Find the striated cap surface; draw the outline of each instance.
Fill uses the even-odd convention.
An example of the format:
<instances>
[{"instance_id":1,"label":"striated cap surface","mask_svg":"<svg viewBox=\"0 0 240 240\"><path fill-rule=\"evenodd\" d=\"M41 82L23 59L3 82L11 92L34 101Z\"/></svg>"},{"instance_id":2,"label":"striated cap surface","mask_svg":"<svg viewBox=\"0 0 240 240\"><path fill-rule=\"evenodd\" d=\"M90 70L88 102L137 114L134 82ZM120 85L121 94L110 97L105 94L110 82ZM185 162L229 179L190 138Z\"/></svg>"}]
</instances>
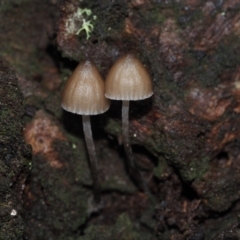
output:
<instances>
[{"instance_id":1,"label":"striated cap surface","mask_svg":"<svg viewBox=\"0 0 240 240\"><path fill-rule=\"evenodd\" d=\"M110 101L104 96L104 82L97 69L90 61L86 61L79 64L71 76L68 80L64 88L62 95L62 99L61 104L63 108L67 111L78 114L85 115L94 115L102 113L108 110L110 105Z\"/></svg>"},{"instance_id":2,"label":"striated cap surface","mask_svg":"<svg viewBox=\"0 0 240 240\"><path fill-rule=\"evenodd\" d=\"M143 65L133 54L128 54L121 57L113 66L108 73L105 85L105 96L110 99L119 100L139 100L148 98L153 95L152 81L149 74L146 69Z\"/></svg>"}]
</instances>

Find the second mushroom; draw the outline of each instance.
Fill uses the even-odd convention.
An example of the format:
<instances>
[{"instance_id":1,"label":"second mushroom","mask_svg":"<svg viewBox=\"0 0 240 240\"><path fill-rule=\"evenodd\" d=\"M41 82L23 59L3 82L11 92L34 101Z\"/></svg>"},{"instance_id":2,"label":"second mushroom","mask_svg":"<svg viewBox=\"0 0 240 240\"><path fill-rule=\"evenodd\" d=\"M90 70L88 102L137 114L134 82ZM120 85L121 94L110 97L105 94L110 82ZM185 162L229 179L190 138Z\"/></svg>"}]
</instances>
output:
<instances>
[{"instance_id":1,"label":"second mushroom","mask_svg":"<svg viewBox=\"0 0 240 240\"><path fill-rule=\"evenodd\" d=\"M122 131L124 148L128 159L127 163L131 175L137 180L141 187L144 191L149 192L147 185L143 179L140 172L133 155L132 150L129 139L129 100L140 100L148 98L153 95L153 91L151 78L147 71L143 65L133 54L128 54L123 56L113 65L108 74L106 79L105 88L106 93L105 94L106 97L113 100L122 100Z\"/></svg>"}]
</instances>

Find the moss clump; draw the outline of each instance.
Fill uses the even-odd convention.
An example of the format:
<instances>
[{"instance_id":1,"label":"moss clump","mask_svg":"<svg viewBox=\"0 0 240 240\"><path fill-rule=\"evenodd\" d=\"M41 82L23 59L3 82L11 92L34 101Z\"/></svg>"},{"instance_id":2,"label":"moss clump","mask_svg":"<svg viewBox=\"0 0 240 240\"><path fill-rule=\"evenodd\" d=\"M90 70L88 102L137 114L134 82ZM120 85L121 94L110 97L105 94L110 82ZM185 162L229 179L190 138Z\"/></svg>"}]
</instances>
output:
<instances>
[{"instance_id":1,"label":"moss clump","mask_svg":"<svg viewBox=\"0 0 240 240\"><path fill-rule=\"evenodd\" d=\"M142 239L133 227L133 226L129 218L126 214L122 214L118 217L117 221L113 227L105 226L98 226L92 225L87 228L83 237L81 237L77 240L96 240L94 239L109 240L115 239L124 240L138 240Z\"/></svg>"},{"instance_id":2,"label":"moss clump","mask_svg":"<svg viewBox=\"0 0 240 240\"><path fill-rule=\"evenodd\" d=\"M196 158L191 160L190 164L186 164L185 166L180 169L180 173L183 178L184 179L188 181L196 180L202 178L203 174L206 173L209 168L209 164L210 158L209 158L205 156L201 156L203 157L198 159Z\"/></svg>"},{"instance_id":3,"label":"moss clump","mask_svg":"<svg viewBox=\"0 0 240 240\"><path fill-rule=\"evenodd\" d=\"M27 4L25 3L32 1L30 0L7 0L9 1L5 1L1 3L1 11L5 11L10 10L12 9L10 8L21 7L22 4Z\"/></svg>"},{"instance_id":4,"label":"moss clump","mask_svg":"<svg viewBox=\"0 0 240 240\"><path fill-rule=\"evenodd\" d=\"M99 39L107 39L105 38L110 37L114 38L114 36L119 34L123 28L124 26L125 17L127 16L127 4L126 2L121 0L113 1L108 0L106 1L88 1L88 8L92 10L93 16L94 14L97 18L97 19L94 24L94 29L92 34L93 36L98 38Z\"/></svg>"},{"instance_id":5,"label":"moss clump","mask_svg":"<svg viewBox=\"0 0 240 240\"><path fill-rule=\"evenodd\" d=\"M187 54L191 60L191 64L186 70L185 75L185 79L194 79L200 83L204 87L210 87L215 86L219 84L221 80L221 74L234 71L240 63L240 55L235 53L240 51L239 43L240 39L239 37L234 35L230 35L223 40L216 49L212 50L209 54L203 51L193 51Z\"/></svg>"},{"instance_id":6,"label":"moss clump","mask_svg":"<svg viewBox=\"0 0 240 240\"><path fill-rule=\"evenodd\" d=\"M0 240L22 239L24 225L20 214L22 210L22 186L24 186L25 180L29 171L29 160L31 156L30 148L24 143L22 136L22 128L23 128L21 120L23 113L22 95L18 87L16 78L12 72L0 60L0 220ZM10 213L14 210L14 215Z\"/></svg>"},{"instance_id":7,"label":"moss clump","mask_svg":"<svg viewBox=\"0 0 240 240\"><path fill-rule=\"evenodd\" d=\"M69 134L67 135L70 142L72 148L72 152L71 165L73 166L73 170L75 175L75 179L77 183L78 182L82 184L90 186L92 183L92 179L89 167L88 159L88 155L86 149L85 143L83 139L77 136L75 136L73 135Z\"/></svg>"},{"instance_id":8,"label":"moss clump","mask_svg":"<svg viewBox=\"0 0 240 240\"><path fill-rule=\"evenodd\" d=\"M42 62L43 50L46 46L49 39L49 30L46 29L46 24L51 25L51 19L55 13L49 9L52 7L48 0L11 0L7 1L1 1L0 6L0 28L2 33L0 36L0 43L1 47L0 52L0 57L7 60L18 74L33 77L39 76L42 72ZM34 18L34 22L30 20ZM25 33L27 28L27 34Z\"/></svg>"},{"instance_id":9,"label":"moss clump","mask_svg":"<svg viewBox=\"0 0 240 240\"><path fill-rule=\"evenodd\" d=\"M158 162L158 166L153 169L153 172L154 176L159 177L157 178L161 178L169 172L169 165L168 167L167 162L165 158L161 156L162 157L157 158L159 159Z\"/></svg>"},{"instance_id":10,"label":"moss clump","mask_svg":"<svg viewBox=\"0 0 240 240\"><path fill-rule=\"evenodd\" d=\"M113 119L109 119L107 125L105 129L106 129L106 131L116 136L120 135L122 132L121 126L120 122L114 121Z\"/></svg>"},{"instance_id":11,"label":"moss clump","mask_svg":"<svg viewBox=\"0 0 240 240\"><path fill-rule=\"evenodd\" d=\"M165 19L170 18L176 19L176 21L181 29L185 29L186 27L191 26L197 21L202 19L203 15L200 6L199 7L195 9L191 9L190 7L186 7L182 2L174 1L160 1L152 0L152 5L147 6L147 3L144 9L138 9L138 8L134 11L137 12L138 10L139 18L141 19L141 23L145 26L161 25L164 21Z\"/></svg>"}]
</instances>

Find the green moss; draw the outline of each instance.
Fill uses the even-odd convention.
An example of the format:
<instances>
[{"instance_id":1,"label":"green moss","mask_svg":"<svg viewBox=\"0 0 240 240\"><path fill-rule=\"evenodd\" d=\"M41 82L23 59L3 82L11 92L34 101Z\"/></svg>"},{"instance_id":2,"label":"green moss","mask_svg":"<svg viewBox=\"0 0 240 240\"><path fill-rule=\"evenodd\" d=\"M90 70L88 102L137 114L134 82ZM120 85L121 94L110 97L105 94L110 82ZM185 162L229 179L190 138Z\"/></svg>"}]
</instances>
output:
<instances>
[{"instance_id":1,"label":"green moss","mask_svg":"<svg viewBox=\"0 0 240 240\"><path fill-rule=\"evenodd\" d=\"M238 169L234 168L230 169L222 166L216 166L212 167L207 174L205 174L203 178L199 179L194 182L194 186L199 187L205 191L201 190L201 197L206 200L205 203L214 211L219 212L223 212L229 210L239 198L238 190L239 182L240 181L238 177L239 173Z\"/></svg>"},{"instance_id":2,"label":"green moss","mask_svg":"<svg viewBox=\"0 0 240 240\"><path fill-rule=\"evenodd\" d=\"M99 39L105 39L108 37L114 38L115 35L116 37L119 33L123 29L125 21L125 17L127 16L127 5L125 1L121 1L119 0L115 1L111 1L107 0L108 1L102 1L97 4L96 5L96 1L92 2L89 8L92 9L93 15L97 15L97 20L94 27L93 35Z\"/></svg>"},{"instance_id":3,"label":"green moss","mask_svg":"<svg viewBox=\"0 0 240 240\"><path fill-rule=\"evenodd\" d=\"M69 134L67 135L71 145L72 151L71 165L72 165L75 176L75 181L83 184L86 185L91 185L92 183L92 179L89 166L88 160L88 156L85 144L85 140L77 136L71 135L73 134Z\"/></svg>"},{"instance_id":4,"label":"green moss","mask_svg":"<svg viewBox=\"0 0 240 240\"><path fill-rule=\"evenodd\" d=\"M32 172L35 176L34 182L31 186L33 194L37 194L38 184L44 189L45 199L41 202L37 201L33 203L37 207L32 209L32 212L27 214L34 214L36 219L42 227L31 235L35 237L34 239L44 235L48 236L47 240L52 238L48 237L53 234L59 239L65 239L67 236L72 235L77 231L80 226L84 224L88 215L88 197L84 188L75 182L71 169L67 168L63 169L58 169L50 168L48 164L42 161L41 157L39 154L38 164L34 166ZM28 227L32 226L33 223L29 223ZM45 226L50 228L46 231ZM63 145L60 146L63 150Z\"/></svg>"},{"instance_id":5,"label":"green moss","mask_svg":"<svg viewBox=\"0 0 240 240\"><path fill-rule=\"evenodd\" d=\"M197 8L194 10L187 9L183 6L181 11L178 12L177 21L179 27L180 25L180 28L185 29L187 27L193 27L194 23L200 20L202 21L202 20L204 16L201 8Z\"/></svg>"},{"instance_id":6,"label":"green moss","mask_svg":"<svg viewBox=\"0 0 240 240\"><path fill-rule=\"evenodd\" d=\"M169 171L169 167L165 158L161 156L161 157L158 158L158 166L155 168L154 168L153 172L154 176L159 177L157 178L161 178Z\"/></svg>"},{"instance_id":7,"label":"green moss","mask_svg":"<svg viewBox=\"0 0 240 240\"><path fill-rule=\"evenodd\" d=\"M122 131L120 122L112 119L109 119L105 128L107 132L108 132L116 136L120 135Z\"/></svg>"},{"instance_id":8,"label":"green moss","mask_svg":"<svg viewBox=\"0 0 240 240\"><path fill-rule=\"evenodd\" d=\"M79 240L93 240L97 239L102 240L110 240L114 239L125 240L138 240L142 239L138 233L134 229L132 224L129 218L126 214L122 214L118 217L117 221L115 225L111 227L107 226L100 226L92 225L87 228L83 237L80 237Z\"/></svg>"},{"instance_id":9,"label":"green moss","mask_svg":"<svg viewBox=\"0 0 240 240\"><path fill-rule=\"evenodd\" d=\"M194 180L201 179L204 173L206 173L209 168L209 160L211 160L207 157L199 157L199 159L191 159L190 163L191 164L182 166L179 170L181 175L186 181L190 181Z\"/></svg>"},{"instance_id":10,"label":"green moss","mask_svg":"<svg viewBox=\"0 0 240 240\"><path fill-rule=\"evenodd\" d=\"M23 114L22 95L17 85L17 79L9 69L0 62L0 203L0 217L1 221L0 228L0 239L4 240L17 239L22 239L23 231L23 221L20 214L22 210L21 204L22 186L24 183L28 173L28 167L30 156L30 149L25 144L22 137L22 127L21 118ZM12 208L17 211L17 215L12 217L11 213ZM15 188L12 188L13 184Z\"/></svg>"},{"instance_id":11,"label":"green moss","mask_svg":"<svg viewBox=\"0 0 240 240\"><path fill-rule=\"evenodd\" d=\"M138 10L133 11L139 16L137 17L141 20L141 25L147 27L151 27L155 25L161 25L164 21L166 18L161 12L161 8L152 8L150 9L142 8Z\"/></svg>"},{"instance_id":12,"label":"green moss","mask_svg":"<svg viewBox=\"0 0 240 240\"><path fill-rule=\"evenodd\" d=\"M88 212L89 192L80 183L78 177L82 177L88 169L88 165L84 169L82 162L87 161L83 157L75 158L75 153L84 156L85 153L81 139L78 139L72 136L67 136L72 140L71 144L65 140L55 140L52 144L53 152L53 156L61 165L60 167L50 166L48 157L44 154L35 154L33 159L32 178L29 187L34 199L31 203L32 207L26 214L26 225L28 228L27 232L30 239L65 239L69 236L73 237L73 239L77 239L79 227L84 224L88 216ZM40 226L37 231L32 232L31 229L37 226ZM76 169L78 165L82 166ZM77 172L79 169L80 173Z\"/></svg>"},{"instance_id":13,"label":"green moss","mask_svg":"<svg viewBox=\"0 0 240 240\"><path fill-rule=\"evenodd\" d=\"M41 7L39 7L41 1L35 0L8 0L1 4L0 13L0 27L3 33L0 37L0 43L1 47L0 52L0 57L7 60L18 74L26 76L35 77L42 73L42 58L43 52L39 44L43 44L45 37L45 33L42 34L43 26L36 16L36 13L40 15L39 12L42 12L42 6L44 6L43 1L41 3ZM39 38L41 38L41 43L39 43ZM31 19L35 19L35 21L31 21ZM26 35L26 28L28 33Z\"/></svg>"},{"instance_id":14,"label":"green moss","mask_svg":"<svg viewBox=\"0 0 240 240\"><path fill-rule=\"evenodd\" d=\"M151 26L158 25L160 26L165 20L166 19L171 18L176 20L176 22L181 29L184 29L189 26L193 26L194 22L195 22L202 19L203 15L202 11L200 7L193 10L190 8L186 8L186 6L181 2L179 2L172 0L166 2L162 1L155 1L153 0L154 4L153 7L136 8L134 12L137 14L143 26Z\"/></svg>"},{"instance_id":15,"label":"green moss","mask_svg":"<svg viewBox=\"0 0 240 240\"><path fill-rule=\"evenodd\" d=\"M101 186L102 190L106 190L105 189L109 191L110 190L116 190L121 192L121 191L125 193L131 193L135 191L136 191L136 187L131 183L126 183L128 182L123 181L116 175L111 177L110 177L106 180L105 180Z\"/></svg>"},{"instance_id":16,"label":"green moss","mask_svg":"<svg viewBox=\"0 0 240 240\"><path fill-rule=\"evenodd\" d=\"M165 67L164 66L163 71L162 78L160 79L163 79L162 85L161 87L166 90L161 94L161 95L163 103L167 106L168 105L170 101L172 101L176 99L182 99L184 95L183 96L183 91L179 91L179 87L177 83L174 81L174 77L172 73Z\"/></svg>"},{"instance_id":17,"label":"green moss","mask_svg":"<svg viewBox=\"0 0 240 240\"><path fill-rule=\"evenodd\" d=\"M14 231L12 231L12 227L10 226L6 228L2 228L0 225L0 240L9 240L18 239L22 239L23 231L23 226L24 228L23 223L22 225L14 226ZM3 219L0 220L3 221Z\"/></svg>"},{"instance_id":18,"label":"green moss","mask_svg":"<svg viewBox=\"0 0 240 240\"><path fill-rule=\"evenodd\" d=\"M62 108L60 104L61 101L59 96L54 94L52 94L50 93L46 99L45 98L44 103L45 109L52 113L55 117L60 118L61 118L62 112L63 112Z\"/></svg>"},{"instance_id":19,"label":"green moss","mask_svg":"<svg viewBox=\"0 0 240 240\"><path fill-rule=\"evenodd\" d=\"M221 74L224 72L230 72L236 69L236 68L240 63L240 58L239 54L235 54L240 50L239 44L240 38L234 35L230 35L221 42L218 47L208 54L204 52L198 51L187 52L188 57L191 61L191 65L186 69L185 76L186 79L194 79L200 83L204 87L210 87L215 86L219 84L221 80Z\"/></svg>"},{"instance_id":20,"label":"green moss","mask_svg":"<svg viewBox=\"0 0 240 240\"><path fill-rule=\"evenodd\" d=\"M1 126L0 133L1 136L7 135L11 136L11 135L16 133L17 131L18 133L21 128L21 122L17 121L16 120L16 114L13 110L9 108L8 103L13 102L20 102L20 104L22 100L20 90L13 85L9 84L5 89L0 89L0 95L1 93L3 94L1 98L0 97L0 101L2 105L0 111L0 122ZM18 112L23 110L22 106L18 108Z\"/></svg>"},{"instance_id":21,"label":"green moss","mask_svg":"<svg viewBox=\"0 0 240 240\"><path fill-rule=\"evenodd\" d=\"M7 0L9 1L5 1L1 3L1 7L0 10L3 11L11 10L11 8L13 8L17 6L19 6L28 2L32 0Z\"/></svg>"},{"instance_id":22,"label":"green moss","mask_svg":"<svg viewBox=\"0 0 240 240\"><path fill-rule=\"evenodd\" d=\"M118 239L125 240L129 240L140 239L140 237L134 229L132 223L129 218L128 215L123 213L119 216L115 226L113 230L113 236L118 236Z\"/></svg>"},{"instance_id":23,"label":"green moss","mask_svg":"<svg viewBox=\"0 0 240 240\"><path fill-rule=\"evenodd\" d=\"M161 177L163 174L168 172L168 166L173 165L180 173L182 177L185 181L190 181L201 178L206 171L208 170L209 166L209 158L204 154L206 153L204 149L205 143L201 139L197 139L198 134L206 127L203 123L198 122L194 123L192 118L175 116L173 119L183 125L182 127L183 129L189 124L193 128L187 130L190 131L195 132L195 137L192 133L188 135L185 131L183 138L182 132L178 132L179 128L174 131L168 132L161 130L161 126L156 126L158 129L158 131L153 131L152 138L148 138L145 144L148 148L154 155L159 156L159 160L158 167L154 169L154 173L157 177Z\"/></svg>"},{"instance_id":24,"label":"green moss","mask_svg":"<svg viewBox=\"0 0 240 240\"><path fill-rule=\"evenodd\" d=\"M222 239L238 239L239 233L239 219L237 224L237 222L236 222L238 218L237 213L234 212L222 217L215 218L215 224L205 229L205 239L216 239L216 234L219 234L217 235L222 237L221 238L217 238L217 240ZM221 235L220 233L221 231Z\"/></svg>"},{"instance_id":25,"label":"green moss","mask_svg":"<svg viewBox=\"0 0 240 240\"><path fill-rule=\"evenodd\" d=\"M22 39L19 39L17 47L15 42L8 41L1 44L0 57L4 59L7 59L12 65L18 74L30 76L35 76L41 73L43 71L42 70L39 63L39 52L33 47L35 46L28 45L28 48L26 52L25 46L21 45L21 44L25 44ZM27 64L25 63L29 62L32 64ZM19 30L20 29L15 30L18 32ZM0 37L0 41L1 43L1 39Z\"/></svg>"}]
</instances>

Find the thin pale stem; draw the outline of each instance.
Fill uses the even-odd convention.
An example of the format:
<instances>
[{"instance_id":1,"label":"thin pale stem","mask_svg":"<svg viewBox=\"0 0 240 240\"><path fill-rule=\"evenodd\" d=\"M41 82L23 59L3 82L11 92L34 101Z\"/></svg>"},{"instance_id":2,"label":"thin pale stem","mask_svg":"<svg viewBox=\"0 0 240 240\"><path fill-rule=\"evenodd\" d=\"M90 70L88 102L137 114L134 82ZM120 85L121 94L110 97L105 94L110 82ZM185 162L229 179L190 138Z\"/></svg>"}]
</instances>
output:
<instances>
[{"instance_id":1,"label":"thin pale stem","mask_svg":"<svg viewBox=\"0 0 240 240\"><path fill-rule=\"evenodd\" d=\"M125 151L126 154L128 159L127 163L129 170L130 173L135 180L139 183L141 188L147 193L149 193L149 190L146 183L143 178L137 165L133 155L132 150L129 139L129 101L122 101L122 127L123 143Z\"/></svg>"},{"instance_id":2,"label":"thin pale stem","mask_svg":"<svg viewBox=\"0 0 240 240\"><path fill-rule=\"evenodd\" d=\"M90 116L88 115L82 115L83 129L85 137L86 144L88 152L90 165L90 168L93 181L93 185L94 197L95 201L98 202L100 201L100 188L99 183L98 168L98 164L96 155L95 146L93 140L91 127Z\"/></svg>"}]
</instances>

